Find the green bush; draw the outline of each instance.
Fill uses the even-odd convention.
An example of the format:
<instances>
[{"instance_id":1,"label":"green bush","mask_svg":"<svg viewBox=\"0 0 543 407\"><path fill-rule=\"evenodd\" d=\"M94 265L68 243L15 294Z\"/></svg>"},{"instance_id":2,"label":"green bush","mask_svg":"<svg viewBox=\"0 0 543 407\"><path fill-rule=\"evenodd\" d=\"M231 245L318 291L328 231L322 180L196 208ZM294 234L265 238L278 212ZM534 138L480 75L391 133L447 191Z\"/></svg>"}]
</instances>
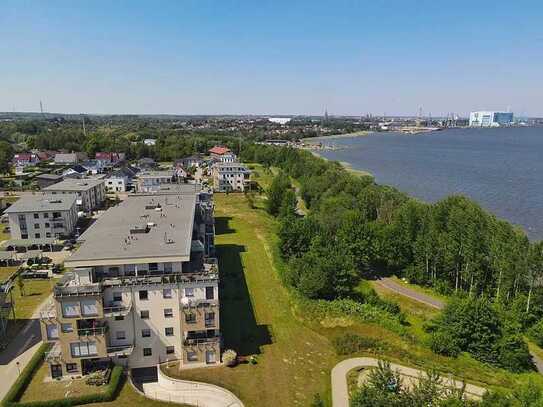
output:
<instances>
[{"instance_id":1,"label":"green bush","mask_svg":"<svg viewBox=\"0 0 543 407\"><path fill-rule=\"evenodd\" d=\"M367 350L381 349L383 343L377 339L369 337L362 336L354 334L346 334L340 337L334 338L333 343L335 350L338 355L347 355Z\"/></svg>"},{"instance_id":2,"label":"green bush","mask_svg":"<svg viewBox=\"0 0 543 407\"><path fill-rule=\"evenodd\" d=\"M540 320L540 321L531 327L528 331L528 335L539 347L543 346L543 320Z\"/></svg>"},{"instance_id":3,"label":"green bush","mask_svg":"<svg viewBox=\"0 0 543 407\"><path fill-rule=\"evenodd\" d=\"M115 366L112 371L110 382L105 392L75 397L69 397L62 399L27 402L18 402L24 391L30 382L34 373L37 369L43 359L47 346L37 360L37 363L31 371L25 372L28 367L33 363L34 357L19 378L28 377L24 384L14 389L18 382L10 390L1 404L6 407L65 407L81 405L102 402L108 402L114 400L118 395L124 381L123 370L121 366ZM42 349L41 347L38 354Z\"/></svg>"}]
</instances>

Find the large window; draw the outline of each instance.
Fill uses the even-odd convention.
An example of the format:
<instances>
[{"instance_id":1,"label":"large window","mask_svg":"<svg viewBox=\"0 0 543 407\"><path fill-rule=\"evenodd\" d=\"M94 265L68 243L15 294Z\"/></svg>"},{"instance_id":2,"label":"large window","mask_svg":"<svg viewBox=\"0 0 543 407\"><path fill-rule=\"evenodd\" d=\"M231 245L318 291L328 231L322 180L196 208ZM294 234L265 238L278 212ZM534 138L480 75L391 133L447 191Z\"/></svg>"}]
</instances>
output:
<instances>
[{"instance_id":1,"label":"large window","mask_svg":"<svg viewBox=\"0 0 543 407\"><path fill-rule=\"evenodd\" d=\"M173 346L167 346L166 349L166 354L171 354L175 353L175 347Z\"/></svg>"},{"instance_id":2,"label":"large window","mask_svg":"<svg viewBox=\"0 0 543 407\"><path fill-rule=\"evenodd\" d=\"M185 297L194 297L194 288L188 287L186 288L185 289Z\"/></svg>"},{"instance_id":3,"label":"large window","mask_svg":"<svg viewBox=\"0 0 543 407\"><path fill-rule=\"evenodd\" d=\"M73 332L73 327L72 323L62 323L62 324L61 328L63 333L69 333Z\"/></svg>"},{"instance_id":4,"label":"large window","mask_svg":"<svg viewBox=\"0 0 543 407\"><path fill-rule=\"evenodd\" d=\"M166 288L164 289L163 290L163 298L168 299L172 298L172 289L170 288Z\"/></svg>"},{"instance_id":5,"label":"large window","mask_svg":"<svg viewBox=\"0 0 543 407\"><path fill-rule=\"evenodd\" d=\"M158 264L156 263L149 263L148 265L149 271L155 272L153 271L158 271Z\"/></svg>"},{"instance_id":6,"label":"large window","mask_svg":"<svg viewBox=\"0 0 543 407\"><path fill-rule=\"evenodd\" d=\"M48 324L46 329L47 331L47 339L51 340L54 339L58 339L59 335L59 331L58 326L57 324Z\"/></svg>"},{"instance_id":7,"label":"large window","mask_svg":"<svg viewBox=\"0 0 543 407\"><path fill-rule=\"evenodd\" d=\"M185 320L187 324L192 324L196 323L196 314L192 313L189 313L185 315Z\"/></svg>"},{"instance_id":8,"label":"large window","mask_svg":"<svg viewBox=\"0 0 543 407\"><path fill-rule=\"evenodd\" d=\"M126 338L126 332L124 331L116 331L116 339L119 340L125 340Z\"/></svg>"},{"instance_id":9,"label":"large window","mask_svg":"<svg viewBox=\"0 0 543 407\"><path fill-rule=\"evenodd\" d=\"M173 336L174 334L174 328L172 327L166 327L165 330L165 336Z\"/></svg>"},{"instance_id":10,"label":"large window","mask_svg":"<svg viewBox=\"0 0 543 407\"><path fill-rule=\"evenodd\" d=\"M213 299L214 299L214 287L206 287L206 299L210 300Z\"/></svg>"},{"instance_id":11,"label":"large window","mask_svg":"<svg viewBox=\"0 0 543 407\"><path fill-rule=\"evenodd\" d=\"M65 302L63 303L62 304L62 313L64 317L74 317L79 316L79 310L78 303L74 302Z\"/></svg>"},{"instance_id":12,"label":"large window","mask_svg":"<svg viewBox=\"0 0 543 407\"><path fill-rule=\"evenodd\" d=\"M194 362L198 361L198 356L196 352L192 351L187 351L187 360L190 362Z\"/></svg>"},{"instance_id":13,"label":"large window","mask_svg":"<svg viewBox=\"0 0 543 407\"><path fill-rule=\"evenodd\" d=\"M116 302L122 302L122 293L120 292L114 292L113 295L113 301Z\"/></svg>"},{"instance_id":14,"label":"large window","mask_svg":"<svg viewBox=\"0 0 543 407\"><path fill-rule=\"evenodd\" d=\"M77 357L92 356L97 355L97 351L96 342L92 341L84 342L71 343L70 348L72 357Z\"/></svg>"},{"instance_id":15,"label":"large window","mask_svg":"<svg viewBox=\"0 0 543 407\"><path fill-rule=\"evenodd\" d=\"M141 310L140 313L140 318L143 319L148 319L149 317L149 311L147 310Z\"/></svg>"},{"instance_id":16,"label":"large window","mask_svg":"<svg viewBox=\"0 0 543 407\"><path fill-rule=\"evenodd\" d=\"M152 348L143 348L143 356L152 356Z\"/></svg>"},{"instance_id":17,"label":"large window","mask_svg":"<svg viewBox=\"0 0 543 407\"><path fill-rule=\"evenodd\" d=\"M149 329L142 329L141 333L142 335L142 337L150 337L151 335L151 330Z\"/></svg>"},{"instance_id":18,"label":"large window","mask_svg":"<svg viewBox=\"0 0 543 407\"><path fill-rule=\"evenodd\" d=\"M98 315L97 301L93 299L89 300L83 300L81 301L81 305L82 315L87 316L94 316Z\"/></svg>"},{"instance_id":19,"label":"large window","mask_svg":"<svg viewBox=\"0 0 543 407\"><path fill-rule=\"evenodd\" d=\"M146 290L140 290L139 293L139 299L142 300L148 300L148 291Z\"/></svg>"},{"instance_id":20,"label":"large window","mask_svg":"<svg viewBox=\"0 0 543 407\"><path fill-rule=\"evenodd\" d=\"M171 308L168 308L164 309L164 317L167 318L172 318L173 316L173 309Z\"/></svg>"}]
</instances>

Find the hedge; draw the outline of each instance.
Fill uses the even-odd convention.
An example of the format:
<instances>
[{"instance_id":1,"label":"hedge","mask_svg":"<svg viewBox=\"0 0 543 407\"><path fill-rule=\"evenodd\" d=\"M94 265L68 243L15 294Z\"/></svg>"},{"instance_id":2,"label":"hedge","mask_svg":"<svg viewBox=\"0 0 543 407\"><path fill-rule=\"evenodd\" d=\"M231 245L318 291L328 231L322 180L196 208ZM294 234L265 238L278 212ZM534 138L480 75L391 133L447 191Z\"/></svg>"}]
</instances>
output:
<instances>
[{"instance_id":1,"label":"hedge","mask_svg":"<svg viewBox=\"0 0 543 407\"><path fill-rule=\"evenodd\" d=\"M2 402L2 406L7 407L66 407L101 402L106 402L113 401L117 396L122 386L124 377L122 366L114 366L112 372L109 385L105 392L75 397L69 397L62 399L26 402L19 402L19 401L40 365L44 358L45 352L49 349L49 344L43 344L25 368L15 383L6 395Z\"/></svg>"}]
</instances>

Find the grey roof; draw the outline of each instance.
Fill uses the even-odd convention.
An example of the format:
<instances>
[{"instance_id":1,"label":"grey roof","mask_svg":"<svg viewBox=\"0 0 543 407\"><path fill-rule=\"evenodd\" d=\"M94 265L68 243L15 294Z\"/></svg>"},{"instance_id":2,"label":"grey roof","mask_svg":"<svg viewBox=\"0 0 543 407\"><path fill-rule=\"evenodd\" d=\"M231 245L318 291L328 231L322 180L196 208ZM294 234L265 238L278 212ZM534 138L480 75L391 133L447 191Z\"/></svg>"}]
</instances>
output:
<instances>
[{"instance_id":1,"label":"grey roof","mask_svg":"<svg viewBox=\"0 0 543 407\"><path fill-rule=\"evenodd\" d=\"M165 195L131 195L119 205L108 210L78 239L83 242L79 249L64 262L67 267L73 267L89 265L135 264L149 262L159 258L166 262L169 257L173 261L187 261L190 255L196 201L196 193L191 194Z\"/></svg>"},{"instance_id":2,"label":"grey roof","mask_svg":"<svg viewBox=\"0 0 543 407\"><path fill-rule=\"evenodd\" d=\"M190 194L199 193L203 190L201 184L195 183L180 183L178 184L172 183L170 184L163 184L159 186L151 192L139 192L133 195L145 196L151 196L159 194L167 194L171 195L182 194Z\"/></svg>"},{"instance_id":3,"label":"grey roof","mask_svg":"<svg viewBox=\"0 0 543 407\"><path fill-rule=\"evenodd\" d=\"M56 180L60 180L64 177L61 175L56 174L52 174L44 173L46 174L41 174L35 177L37 179Z\"/></svg>"},{"instance_id":4,"label":"grey roof","mask_svg":"<svg viewBox=\"0 0 543 407\"><path fill-rule=\"evenodd\" d=\"M22 197L5 210L5 213L39 212L44 211L66 211L72 208L76 201L76 195L72 194L59 196L50 196L41 194L37 195L30 195Z\"/></svg>"},{"instance_id":5,"label":"grey roof","mask_svg":"<svg viewBox=\"0 0 543 407\"><path fill-rule=\"evenodd\" d=\"M169 177L173 177L174 175L174 171L173 169L171 170L165 170L159 171L161 170L153 171L145 171L141 172L138 174L138 178L158 178L165 177L163 178Z\"/></svg>"},{"instance_id":6,"label":"grey roof","mask_svg":"<svg viewBox=\"0 0 543 407\"><path fill-rule=\"evenodd\" d=\"M42 189L44 191L81 191L88 190L104 182L102 179L94 179L87 178L83 179L65 179L65 180Z\"/></svg>"}]
</instances>

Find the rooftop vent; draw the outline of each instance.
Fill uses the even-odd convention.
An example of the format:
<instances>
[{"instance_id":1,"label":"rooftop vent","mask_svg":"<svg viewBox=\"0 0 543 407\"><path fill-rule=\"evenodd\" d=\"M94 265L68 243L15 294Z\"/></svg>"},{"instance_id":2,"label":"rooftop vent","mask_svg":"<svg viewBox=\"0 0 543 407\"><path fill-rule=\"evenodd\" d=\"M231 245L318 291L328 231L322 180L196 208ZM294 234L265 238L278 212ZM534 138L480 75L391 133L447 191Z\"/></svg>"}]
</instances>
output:
<instances>
[{"instance_id":1,"label":"rooftop vent","mask_svg":"<svg viewBox=\"0 0 543 407\"><path fill-rule=\"evenodd\" d=\"M150 202L145 207L145 209L151 210L153 209L157 210L161 210L161 204L153 201Z\"/></svg>"},{"instance_id":2,"label":"rooftop vent","mask_svg":"<svg viewBox=\"0 0 543 407\"><path fill-rule=\"evenodd\" d=\"M137 226L132 226L130 229L130 234L137 234L148 233L150 229L150 226L148 225L143 226L135 225Z\"/></svg>"}]
</instances>

